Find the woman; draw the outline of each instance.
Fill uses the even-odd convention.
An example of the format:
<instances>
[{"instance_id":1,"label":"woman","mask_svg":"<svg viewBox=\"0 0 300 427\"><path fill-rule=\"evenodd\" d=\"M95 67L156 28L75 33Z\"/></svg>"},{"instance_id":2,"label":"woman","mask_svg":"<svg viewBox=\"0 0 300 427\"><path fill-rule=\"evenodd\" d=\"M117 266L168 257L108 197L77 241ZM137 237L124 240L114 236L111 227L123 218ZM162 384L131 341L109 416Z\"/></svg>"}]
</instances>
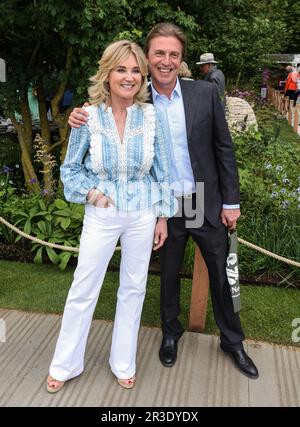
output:
<instances>
[{"instance_id":1,"label":"woman","mask_svg":"<svg viewBox=\"0 0 300 427\"><path fill-rule=\"evenodd\" d=\"M122 257L120 269L120 280L109 364L121 387L131 388L135 385L137 339L146 287L148 269L152 248L159 249L167 237L167 218L176 214L177 202L169 186L169 171L167 147L160 121L152 106L145 103L147 96L147 66L143 52L137 44L124 40L113 43L106 48L100 61L98 73L91 78L89 116L88 124L72 130L65 161L60 170L66 199L72 202L86 204L78 263L64 311L61 329L47 380L47 390L51 393L59 391L66 381L82 373L84 366L84 354L92 317L108 264L119 238L122 246Z\"/></svg>"}]
</instances>

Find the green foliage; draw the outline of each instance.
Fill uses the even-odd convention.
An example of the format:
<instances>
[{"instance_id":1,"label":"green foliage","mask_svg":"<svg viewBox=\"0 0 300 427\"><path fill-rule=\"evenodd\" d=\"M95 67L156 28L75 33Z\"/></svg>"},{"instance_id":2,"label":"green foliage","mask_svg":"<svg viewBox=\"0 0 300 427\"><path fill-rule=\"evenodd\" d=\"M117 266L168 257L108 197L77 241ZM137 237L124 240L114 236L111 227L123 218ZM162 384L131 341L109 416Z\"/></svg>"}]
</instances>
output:
<instances>
[{"instance_id":1,"label":"green foliage","mask_svg":"<svg viewBox=\"0 0 300 427\"><path fill-rule=\"evenodd\" d=\"M300 185L299 162L300 151L299 140L284 119L271 109L266 107L261 107L256 110L260 131L251 130L233 134L240 177L242 214L239 224L239 233L241 237L266 249L290 259L300 261L300 249L298 239L300 228ZM270 275L277 276L278 282L282 281L287 284L291 284L300 277L299 269L290 267L280 262L240 245L240 265L242 274L259 276L264 275Z\"/></svg>"},{"instance_id":2,"label":"green foliage","mask_svg":"<svg viewBox=\"0 0 300 427\"><path fill-rule=\"evenodd\" d=\"M189 51L188 60L195 78L199 77L199 70L195 63L200 54L206 52L213 52L225 73L226 77L235 81L240 80L246 83L249 78L255 76L264 65L266 61L265 55L269 53L285 52L292 40L293 34L299 34L298 21L294 18L298 16L298 7L297 5L294 17L290 5L298 2L272 0L268 1L260 0L249 1L245 0L221 0L212 4L210 0L192 0L188 2L174 0L169 2L174 7L176 6L189 15L193 16L198 26L197 37L191 39ZM295 51L299 48L299 44L294 43Z\"/></svg>"},{"instance_id":3,"label":"green foliage","mask_svg":"<svg viewBox=\"0 0 300 427\"><path fill-rule=\"evenodd\" d=\"M12 197L5 203L5 207L1 213L5 219L12 223L22 231L46 242L75 247L79 247L79 239L81 232L83 217L83 206L76 204L70 204L60 199L52 201L47 200L35 195L30 196L26 195L21 198L17 197ZM30 242L19 235L16 236L15 241L23 240L27 245L31 245L31 249L35 254L34 261L39 264L43 263L43 258L46 254L53 264L59 264L60 269L65 269L71 257L78 257L77 253L62 251L45 246L43 244ZM7 238L4 226L0 230L0 236L7 241Z\"/></svg>"},{"instance_id":4,"label":"green foliage","mask_svg":"<svg viewBox=\"0 0 300 427\"><path fill-rule=\"evenodd\" d=\"M149 30L155 22L166 21L174 21L190 31L195 31L197 26L193 18L176 7L172 8L168 3L155 0L138 0L134 2L125 0L99 0L71 1L49 0L45 2L33 2L28 0L22 2L22 13L19 14L20 0L3 0L0 5L1 24L0 33L0 45L1 55L6 60L7 66L8 82L1 85L2 94L5 107L13 107L15 111L20 112L19 100L20 96L20 90L30 82L34 84L41 80L48 93L55 93L60 83L68 78L68 84L76 90L74 103L82 102L87 96L87 84L89 76L94 75L101 54L107 44L113 40L124 37L143 42ZM66 52L69 47L73 47L72 64L72 73L66 74L65 68Z\"/></svg>"},{"instance_id":5,"label":"green foliage","mask_svg":"<svg viewBox=\"0 0 300 427\"><path fill-rule=\"evenodd\" d=\"M300 182L299 165L300 151L299 138L292 130L285 120L269 107L259 105L256 109L256 114L259 125L259 132L252 127L245 131L233 133L234 144L239 171L241 195L241 217L238 223L238 235L244 239L274 253L296 261L300 261L300 247L299 243L300 227ZM240 244L239 249L239 259L241 276L245 278L253 277L258 280L274 280L287 286L292 286L299 282L300 274L299 268L290 266ZM183 270L192 274L194 261L194 243L190 238L185 254Z\"/></svg>"},{"instance_id":6,"label":"green foliage","mask_svg":"<svg viewBox=\"0 0 300 427\"><path fill-rule=\"evenodd\" d=\"M266 123L262 123L260 127L260 131L255 131L252 127L250 130L238 133L233 135L241 180L241 190L244 209L248 211L255 202L255 210L257 215L261 214L266 215L285 216L288 209L299 213L300 199L300 183L299 166L300 146L290 139L282 137L281 132L282 119L278 116L271 113L263 107L259 114L264 115L269 114L269 119Z\"/></svg>"}]
</instances>

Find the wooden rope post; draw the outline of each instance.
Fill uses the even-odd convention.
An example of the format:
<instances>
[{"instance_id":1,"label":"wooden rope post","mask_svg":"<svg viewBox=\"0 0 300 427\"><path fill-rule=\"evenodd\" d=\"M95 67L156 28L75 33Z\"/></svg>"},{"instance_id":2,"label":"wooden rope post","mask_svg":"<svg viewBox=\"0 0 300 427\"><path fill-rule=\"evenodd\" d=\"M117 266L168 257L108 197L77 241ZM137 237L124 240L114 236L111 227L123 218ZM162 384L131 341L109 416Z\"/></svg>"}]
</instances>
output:
<instances>
[{"instance_id":1,"label":"wooden rope post","mask_svg":"<svg viewBox=\"0 0 300 427\"><path fill-rule=\"evenodd\" d=\"M285 109L284 109L286 116L286 117L288 121L289 107L289 101L290 103L289 97L285 96L284 100L285 102Z\"/></svg>"},{"instance_id":2,"label":"wooden rope post","mask_svg":"<svg viewBox=\"0 0 300 427\"><path fill-rule=\"evenodd\" d=\"M300 137L300 104L296 104L296 108L295 106L296 111L295 115L296 117L294 126L294 130Z\"/></svg>"},{"instance_id":3,"label":"wooden rope post","mask_svg":"<svg viewBox=\"0 0 300 427\"><path fill-rule=\"evenodd\" d=\"M195 249L194 266L192 287L191 304L190 308L189 325L189 330L195 332L203 332L205 327L207 306L208 297L209 281L208 271L206 265L199 248L197 245Z\"/></svg>"},{"instance_id":4,"label":"wooden rope post","mask_svg":"<svg viewBox=\"0 0 300 427\"><path fill-rule=\"evenodd\" d=\"M282 115L285 111L285 99L284 94L280 94L280 98L279 109L280 113L282 113Z\"/></svg>"},{"instance_id":5,"label":"wooden rope post","mask_svg":"<svg viewBox=\"0 0 300 427\"><path fill-rule=\"evenodd\" d=\"M297 134L299 122L299 110L296 105L294 108L294 113L293 128L294 132L296 132Z\"/></svg>"},{"instance_id":6,"label":"wooden rope post","mask_svg":"<svg viewBox=\"0 0 300 427\"><path fill-rule=\"evenodd\" d=\"M291 126L293 126L293 105L294 101L293 100L289 100L288 109L288 121Z\"/></svg>"}]
</instances>

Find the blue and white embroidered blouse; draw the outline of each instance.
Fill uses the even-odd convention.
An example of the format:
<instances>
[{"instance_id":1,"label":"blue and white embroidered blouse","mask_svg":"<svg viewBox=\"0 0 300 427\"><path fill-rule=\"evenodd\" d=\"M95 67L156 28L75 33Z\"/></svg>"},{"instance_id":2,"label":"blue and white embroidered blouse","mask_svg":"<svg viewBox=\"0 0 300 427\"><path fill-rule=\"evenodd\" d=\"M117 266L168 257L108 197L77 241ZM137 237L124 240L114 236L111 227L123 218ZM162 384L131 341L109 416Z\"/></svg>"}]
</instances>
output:
<instances>
[{"instance_id":1,"label":"blue and white embroidered blouse","mask_svg":"<svg viewBox=\"0 0 300 427\"><path fill-rule=\"evenodd\" d=\"M78 128L73 128L70 136L67 153L64 163L61 167L61 178L64 185L64 191L66 199L71 202L85 204L89 189L96 188L112 198L117 210L126 211L140 210L152 208L156 216L173 217L179 207L170 186L169 161L168 145L166 141L159 116L152 104L134 105L127 108L127 114L123 140L121 143L111 108L101 104L97 106L85 107L89 114L88 123Z\"/></svg>"}]
</instances>

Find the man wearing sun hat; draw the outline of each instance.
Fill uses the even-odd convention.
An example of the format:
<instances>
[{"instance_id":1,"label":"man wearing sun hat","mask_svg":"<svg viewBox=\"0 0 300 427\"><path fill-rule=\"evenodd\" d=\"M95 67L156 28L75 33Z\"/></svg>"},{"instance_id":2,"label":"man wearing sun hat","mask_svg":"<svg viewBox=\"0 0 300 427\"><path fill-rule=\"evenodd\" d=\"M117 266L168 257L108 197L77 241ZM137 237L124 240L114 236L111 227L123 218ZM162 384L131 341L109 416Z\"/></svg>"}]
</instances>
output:
<instances>
[{"instance_id":1,"label":"man wearing sun hat","mask_svg":"<svg viewBox=\"0 0 300 427\"><path fill-rule=\"evenodd\" d=\"M225 108L225 77L223 73L220 69L217 69L216 65L218 62L214 60L214 55L211 53L205 53L200 56L200 61L195 64L200 65L200 71L204 76L204 80L214 83L217 86L222 104Z\"/></svg>"}]
</instances>

